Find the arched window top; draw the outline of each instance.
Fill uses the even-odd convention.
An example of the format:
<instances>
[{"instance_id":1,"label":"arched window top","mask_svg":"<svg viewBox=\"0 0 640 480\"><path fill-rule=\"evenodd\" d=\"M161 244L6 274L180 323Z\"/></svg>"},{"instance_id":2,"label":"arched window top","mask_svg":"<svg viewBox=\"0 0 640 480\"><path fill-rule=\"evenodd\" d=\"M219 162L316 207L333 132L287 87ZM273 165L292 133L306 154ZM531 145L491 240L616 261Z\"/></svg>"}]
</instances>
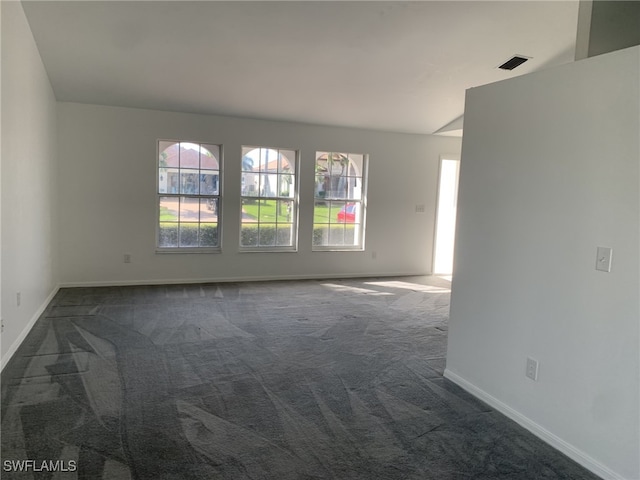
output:
<instances>
[{"instance_id":1,"label":"arched window top","mask_svg":"<svg viewBox=\"0 0 640 480\"><path fill-rule=\"evenodd\" d=\"M349 176L358 177L362 175L363 158L364 154L357 154L330 152L317 152L316 161L316 173L319 175L327 175L331 177L340 176Z\"/></svg>"},{"instance_id":2,"label":"arched window top","mask_svg":"<svg viewBox=\"0 0 640 480\"><path fill-rule=\"evenodd\" d=\"M254 172L280 174L286 173L291 174L295 173L296 152L293 150L288 150L258 147L243 147L242 152L242 168L243 172Z\"/></svg>"},{"instance_id":3,"label":"arched window top","mask_svg":"<svg viewBox=\"0 0 640 480\"><path fill-rule=\"evenodd\" d=\"M159 159L161 168L182 168L206 170L219 170L219 165L220 149L219 145L209 145L186 142L174 142L160 141L160 148Z\"/></svg>"}]
</instances>

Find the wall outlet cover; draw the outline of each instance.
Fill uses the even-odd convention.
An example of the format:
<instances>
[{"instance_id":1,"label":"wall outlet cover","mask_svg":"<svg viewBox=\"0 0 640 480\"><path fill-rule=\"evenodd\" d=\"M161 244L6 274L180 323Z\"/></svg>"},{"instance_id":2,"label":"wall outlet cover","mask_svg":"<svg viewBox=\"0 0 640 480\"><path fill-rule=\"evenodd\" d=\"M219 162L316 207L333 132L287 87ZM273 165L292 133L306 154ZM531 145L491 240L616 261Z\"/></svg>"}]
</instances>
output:
<instances>
[{"instance_id":1,"label":"wall outlet cover","mask_svg":"<svg viewBox=\"0 0 640 480\"><path fill-rule=\"evenodd\" d=\"M526 376L532 380L537 381L538 377L538 361L532 358L528 357L527 359L526 366Z\"/></svg>"},{"instance_id":2,"label":"wall outlet cover","mask_svg":"<svg viewBox=\"0 0 640 480\"><path fill-rule=\"evenodd\" d=\"M606 272L610 272L611 270L612 252L612 248L606 247L597 247L596 270Z\"/></svg>"}]
</instances>

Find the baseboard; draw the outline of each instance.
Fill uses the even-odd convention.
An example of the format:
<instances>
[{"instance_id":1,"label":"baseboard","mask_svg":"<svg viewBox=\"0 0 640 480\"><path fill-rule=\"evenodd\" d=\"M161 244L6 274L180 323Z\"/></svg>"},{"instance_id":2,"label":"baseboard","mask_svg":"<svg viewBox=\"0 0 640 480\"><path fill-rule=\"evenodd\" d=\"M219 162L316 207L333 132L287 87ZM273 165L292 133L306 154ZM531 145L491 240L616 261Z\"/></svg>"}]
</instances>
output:
<instances>
[{"instance_id":1,"label":"baseboard","mask_svg":"<svg viewBox=\"0 0 640 480\"><path fill-rule=\"evenodd\" d=\"M375 278L396 277L419 276L430 276L430 274L422 273L408 273L404 272L394 273L384 272L386 273L369 273L365 274L359 273L342 274L294 275L274 275L252 276L226 277L198 278L155 279L133 280L100 281L90 282L64 282L60 284L60 288L97 287L120 286L161 285L166 284L186 284L209 283L253 282L264 281L310 280L346 279L351 278Z\"/></svg>"},{"instance_id":2,"label":"baseboard","mask_svg":"<svg viewBox=\"0 0 640 480\"><path fill-rule=\"evenodd\" d=\"M61 286L56 286L34 314L20 334L6 352L2 356L0 366L0 371L2 371L9 362L17 350L31 330L37 321L44 312L59 290Z\"/></svg>"},{"instance_id":3,"label":"baseboard","mask_svg":"<svg viewBox=\"0 0 640 480\"><path fill-rule=\"evenodd\" d=\"M588 455L544 428L525 416L447 368L444 372L444 377L448 379L517 423L582 466L604 479L611 480L625 480L624 478L592 458Z\"/></svg>"}]
</instances>

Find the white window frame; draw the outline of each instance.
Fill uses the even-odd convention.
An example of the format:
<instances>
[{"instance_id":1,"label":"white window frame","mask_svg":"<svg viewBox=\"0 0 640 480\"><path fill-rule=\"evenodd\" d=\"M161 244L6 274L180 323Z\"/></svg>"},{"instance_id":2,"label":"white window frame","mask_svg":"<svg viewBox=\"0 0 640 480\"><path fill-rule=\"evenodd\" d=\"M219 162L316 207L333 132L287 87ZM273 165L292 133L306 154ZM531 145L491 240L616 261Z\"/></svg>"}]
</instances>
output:
<instances>
[{"instance_id":1,"label":"white window frame","mask_svg":"<svg viewBox=\"0 0 640 480\"><path fill-rule=\"evenodd\" d=\"M156 198L156 232L155 237L156 249L156 253L195 253L199 254L218 253L222 252L223 225L222 214L223 185L223 172L224 154L223 145L213 142L206 142L186 140L168 139L163 139L156 140L155 184ZM160 192L160 185L161 167L160 163L161 147L162 143L178 144L185 143L197 145L200 149L209 146L214 146L218 147L219 157L217 160L218 165L217 194L210 194L175 192ZM160 206L162 197L175 197L180 205L181 198L194 198L198 199L200 204L204 200L214 199L216 203L217 246L160 246L160 240L161 230L160 226L161 220L161 210ZM178 240L180 233L179 226L181 222L178 212ZM192 223L197 223L199 229L201 224L200 217L198 222L189 222ZM199 176L201 169L201 163L198 169Z\"/></svg>"},{"instance_id":2,"label":"white window frame","mask_svg":"<svg viewBox=\"0 0 640 480\"><path fill-rule=\"evenodd\" d=\"M323 151L316 151L314 163L314 199L313 214L314 216L312 238L312 251L365 251L365 243L368 180L369 154ZM360 176L350 177L360 179L360 199L325 196L321 196L318 190L319 186L318 175L318 161L324 154L342 155L350 159L350 156L362 156L362 164ZM315 224L316 208L319 202L329 203L334 202L337 204L343 203L346 207L347 204L354 203L360 208L355 208L358 216L353 224L354 226L354 234L359 241L355 245L333 244L329 244L319 245L315 244L316 229L316 225L327 225L330 233L332 227L339 225L344 225L345 231L349 222L338 222L335 217L337 212L329 212L329 223L321 224ZM351 176L347 175L344 177L348 178Z\"/></svg>"},{"instance_id":3,"label":"white window frame","mask_svg":"<svg viewBox=\"0 0 640 480\"><path fill-rule=\"evenodd\" d=\"M289 196L284 196L280 194L270 195L261 194L261 187L257 189L255 194L247 194L246 189L248 185L243 185L244 176L250 172L245 171L243 163L241 163L240 208L239 243L239 252L297 252L298 248L299 202L299 187L300 177L299 173L300 163L300 150L295 148L284 148L262 145L242 145L240 162L244 162L245 152L249 153L255 150L263 149L276 152L279 156L282 152L293 153L295 157L293 161L293 174L284 174L278 169L275 173L264 174L260 171L251 173L258 176L259 186L263 175L275 176L279 179L282 175L293 175L290 185L293 190L293 194ZM290 221L285 223L291 223L291 245L243 245L243 217L245 200L258 203L262 200L270 200L291 202L292 206L290 214ZM257 238L260 239L260 224L264 223L258 219L257 224L258 231ZM277 233L278 220L276 214L275 224ZM287 155L287 161L291 162Z\"/></svg>"}]
</instances>

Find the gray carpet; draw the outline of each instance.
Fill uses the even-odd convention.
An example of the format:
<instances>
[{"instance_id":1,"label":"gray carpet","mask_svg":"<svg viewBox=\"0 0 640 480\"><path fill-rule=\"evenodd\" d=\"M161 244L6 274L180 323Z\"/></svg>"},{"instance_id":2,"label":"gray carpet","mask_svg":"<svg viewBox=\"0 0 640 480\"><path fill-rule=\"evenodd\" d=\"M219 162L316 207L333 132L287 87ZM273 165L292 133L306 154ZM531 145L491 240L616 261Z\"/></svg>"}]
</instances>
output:
<instances>
[{"instance_id":1,"label":"gray carpet","mask_svg":"<svg viewBox=\"0 0 640 480\"><path fill-rule=\"evenodd\" d=\"M442 377L446 351L449 282L433 277L413 278L62 289L2 374L2 478L69 479L363 479L588 479L596 477ZM6 461L34 460L29 472L8 471Z\"/></svg>"}]
</instances>

